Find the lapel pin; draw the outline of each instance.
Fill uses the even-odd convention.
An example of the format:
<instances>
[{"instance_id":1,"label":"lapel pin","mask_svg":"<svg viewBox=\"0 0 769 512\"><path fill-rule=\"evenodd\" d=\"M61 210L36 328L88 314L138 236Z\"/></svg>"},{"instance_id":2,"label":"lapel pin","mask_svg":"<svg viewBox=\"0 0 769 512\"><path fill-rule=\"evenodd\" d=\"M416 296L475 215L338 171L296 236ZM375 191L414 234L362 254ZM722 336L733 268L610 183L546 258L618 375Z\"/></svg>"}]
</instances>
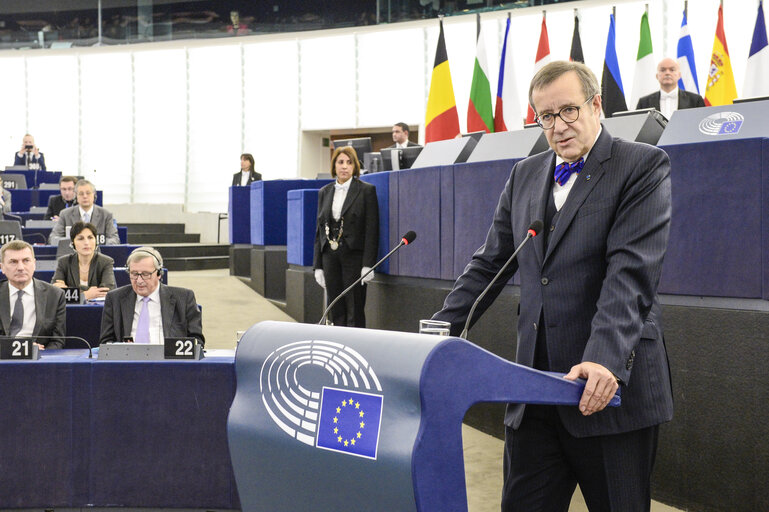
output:
<instances>
[{"instance_id":1,"label":"lapel pin","mask_svg":"<svg viewBox=\"0 0 769 512\"><path fill-rule=\"evenodd\" d=\"M591 175L589 174L587 174L585 179L587 180L585 181L589 181L591 179Z\"/></svg>"}]
</instances>

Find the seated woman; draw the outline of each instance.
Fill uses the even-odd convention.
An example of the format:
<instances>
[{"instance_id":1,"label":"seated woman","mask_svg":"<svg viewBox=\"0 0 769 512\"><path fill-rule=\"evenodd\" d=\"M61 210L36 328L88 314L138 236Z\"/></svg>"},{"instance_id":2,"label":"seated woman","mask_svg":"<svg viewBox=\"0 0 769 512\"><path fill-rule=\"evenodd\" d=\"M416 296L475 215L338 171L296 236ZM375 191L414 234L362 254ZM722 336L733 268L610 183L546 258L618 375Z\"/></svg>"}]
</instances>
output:
<instances>
[{"instance_id":1,"label":"seated woman","mask_svg":"<svg viewBox=\"0 0 769 512\"><path fill-rule=\"evenodd\" d=\"M83 296L87 299L104 297L108 291L116 287L113 267L114 263L113 259L96 251L97 247L97 229L93 224L80 221L71 226L70 236L75 253L59 258L52 281L52 285L64 288L69 287L83 289Z\"/></svg>"}]
</instances>

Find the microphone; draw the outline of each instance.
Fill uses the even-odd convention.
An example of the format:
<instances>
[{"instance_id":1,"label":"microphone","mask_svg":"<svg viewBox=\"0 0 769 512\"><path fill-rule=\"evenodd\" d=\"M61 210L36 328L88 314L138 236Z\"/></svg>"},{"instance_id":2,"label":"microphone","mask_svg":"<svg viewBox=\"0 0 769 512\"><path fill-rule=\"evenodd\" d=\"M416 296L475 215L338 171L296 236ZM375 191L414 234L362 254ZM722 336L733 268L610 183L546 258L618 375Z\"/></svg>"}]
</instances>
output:
<instances>
[{"instance_id":1,"label":"microphone","mask_svg":"<svg viewBox=\"0 0 769 512\"><path fill-rule=\"evenodd\" d=\"M85 339L81 337L77 336L39 336L18 336L15 338L22 339L31 339L29 340L45 339L62 340L71 339L81 341L88 347L89 354L88 358L92 358L92 347L89 342Z\"/></svg>"},{"instance_id":2,"label":"microphone","mask_svg":"<svg viewBox=\"0 0 769 512\"><path fill-rule=\"evenodd\" d=\"M491 281L475 301L471 308L466 321L464 329L459 337L466 339L473 314L478 305L500 276L514 259L529 239L538 235L544 227L544 223L540 220L534 220L528 228L526 236L503 266L499 270Z\"/></svg>"},{"instance_id":3,"label":"microphone","mask_svg":"<svg viewBox=\"0 0 769 512\"><path fill-rule=\"evenodd\" d=\"M401 241L387 254L370 268L369 271L362 275L352 284L348 287L333 300L330 305L326 308L318 325L322 325L327 322L327 317L333 306L368 275L372 272L382 263L403 246L412 243L415 239L417 235L414 231L408 231L401 239Z\"/></svg>"}]
</instances>

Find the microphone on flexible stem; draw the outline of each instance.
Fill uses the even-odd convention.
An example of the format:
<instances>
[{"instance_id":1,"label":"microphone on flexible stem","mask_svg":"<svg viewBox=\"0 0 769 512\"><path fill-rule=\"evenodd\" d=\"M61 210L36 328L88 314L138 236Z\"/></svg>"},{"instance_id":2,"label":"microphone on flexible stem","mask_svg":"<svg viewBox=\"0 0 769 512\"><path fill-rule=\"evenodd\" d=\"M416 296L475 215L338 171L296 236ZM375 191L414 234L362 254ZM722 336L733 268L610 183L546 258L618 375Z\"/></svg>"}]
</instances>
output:
<instances>
[{"instance_id":1,"label":"microphone on flexible stem","mask_svg":"<svg viewBox=\"0 0 769 512\"><path fill-rule=\"evenodd\" d=\"M71 339L80 341L84 343L88 347L89 353L88 358L92 358L92 347L90 343L85 339L81 337L77 336L71 336L22 336L17 338L24 339L29 339L33 340L40 339L47 339L64 340Z\"/></svg>"},{"instance_id":2,"label":"microphone on flexible stem","mask_svg":"<svg viewBox=\"0 0 769 512\"><path fill-rule=\"evenodd\" d=\"M469 328L475 309L500 276L514 259L529 239L538 235L544 227L544 223L540 220L535 220L530 224L525 238L518 246L510 257L495 275L494 277L475 301L471 308L466 321L464 329L461 334L460 337L466 340Z\"/></svg>"},{"instance_id":3,"label":"microphone on flexible stem","mask_svg":"<svg viewBox=\"0 0 769 512\"><path fill-rule=\"evenodd\" d=\"M319 320L318 325L322 325L327 322L327 317L333 306L368 275L372 272L382 263L403 246L412 243L415 239L417 235L414 231L408 231L401 239L399 243L387 254L370 268L369 271L362 275L358 279L335 298L325 310L320 321Z\"/></svg>"}]
</instances>

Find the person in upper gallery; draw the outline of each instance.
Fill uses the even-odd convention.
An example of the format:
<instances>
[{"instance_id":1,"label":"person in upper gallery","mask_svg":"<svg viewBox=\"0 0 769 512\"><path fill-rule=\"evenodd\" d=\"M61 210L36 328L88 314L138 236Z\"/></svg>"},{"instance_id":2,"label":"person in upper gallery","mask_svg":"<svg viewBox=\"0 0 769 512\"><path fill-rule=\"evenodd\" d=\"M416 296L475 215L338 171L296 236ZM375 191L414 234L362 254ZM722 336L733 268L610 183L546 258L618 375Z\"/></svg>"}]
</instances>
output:
<instances>
[{"instance_id":1,"label":"person in upper gallery","mask_svg":"<svg viewBox=\"0 0 769 512\"><path fill-rule=\"evenodd\" d=\"M517 363L540 370L565 373L565 380L587 379L578 406L508 404L505 416L505 442L502 511L567 511L577 483L590 510L629 512L649 511L651 482L660 424L673 418L673 402L668 358L663 337L661 308L657 291L670 231L671 209L670 159L660 148L612 137L600 120L602 101L597 78L587 66L578 62L556 61L543 66L530 81L529 101L551 149L515 163L500 197L489 232L433 319L450 322L452 335L460 334L474 302L520 245L534 221L545 222L541 233L525 245L478 306L473 321L488 308L517 270L520 278L520 306L517 317ZM606 407L621 386L621 407Z\"/></svg>"},{"instance_id":2,"label":"person in upper gallery","mask_svg":"<svg viewBox=\"0 0 769 512\"><path fill-rule=\"evenodd\" d=\"M252 155L248 153L245 153L240 156L241 171L237 172L233 175L232 186L249 186L253 181L262 181L262 175L254 170L254 159Z\"/></svg>"},{"instance_id":3,"label":"person in upper gallery","mask_svg":"<svg viewBox=\"0 0 769 512\"><path fill-rule=\"evenodd\" d=\"M392 136L394 144L388 148L402 148L414 146L418 146L418 144L414 143L409 140L409 127L406 123L400 122L393 125L392 130Z\"/></svg>"},{"instance_id":4,"label":"person in upper gallery","mask_svg":"<svg viewBox=\"0 0 769 512\"><path fill-rule=\"evenodd\" d=\"M29 134L25 134L19 152L14 155L14 166L26 166L30 169L39 169L45 171L46 169L44 155L35 144L34 137Z\"/></svg>"},{"instance_id":5,"label":"person in upper gallery","mask_svg":"<svg viewBox=\"0 0 769 512\"><path fill-rule=\"evenodd\" d=\"M66 327L66 308L63 290L33 277L36 266L32 245L20 240L14 240L3 245L0 251L0 267L8 280L0 283L0 335L18 337L50 336L55 338L35 340L35 343L41 348L59 349L64 347L64 338Z\"/></svg>"},{"instance_id":6,"label":"person in upper gallery","mask_svg":"<svg viewBox=\"0 0 769 512\"><path fill-rule=\"evenodd\" d=\"M0 209L3 213L7 213L11 211L12 203L12 197L11 192L3 188L0 182Z\"/></svg>"},{"instance_id":7,"label":"person in upper gallery","mask_svg":"<svg viewBox=\"0 0 769 512\"><path fill-rule=\"evenodd\" d=\"M107 292L116 287L114 272L114 259L97 251L97 229L93 224L80 221L71 226L70 236L74 253L60 257L52 280L53 285L62 288L78 288L83 291L83 296L87 299L100 298L106 296Z\"/></svg>"},{"instance_id":8,"label":"person in upper gallery","mask_svg":"<svg viewBox=\"0 0 769 512\"><path fill-rule=\"evenodd\" d=\"M77 182L77 178L73 176L62 176L59 185L60 194L51 196L48 202L48 207L44 217L47 220L58 220L59 215L62 210L77 204L75 192L75 186Z\"/></svg>"},{"instance_id":9,"label":"person in upper gallery","mask_svg":"<svg viewBox=\"0 0 769 512\"><path fill-rule=\"evenodd\" d=\"M374 277L374 273L369 271L376 262L378 248L379 212L375 186L360 180L360 165L353 147L345 146L334 150L331 160L331 174L336 180L320 189L318 197L318 210L314 249L314 276L319 285L326 290L329 304L344 290L360 277L368 273L366 277L335 305L330 314L333 324L339 326L365 327L365 316L364 312L366 293L364 286Z\"/></svg>"},{"instance_id":10,"label":"person in upper gallery","mask_svg":"<svg viewBox=\"0 0 769 512\"><path fill-rule=\"evenodd\" d=\"M60 216L53 228L49 237L49 244L55 245L62 238L66 237L66 227L71 226L80 221L93 224L98 230L97 238L101 245L116 245L120 244L118 233L111 213L106 209L95 204L96 192L95 186L89 181L82 179L77 182L75 187L77 202L76 207L68 208L60 212Z\"/></svg>"},{"instance_id":11,"label":"person in upper gallery","mask_svg":"<svg viewBox=\"0 0 769 512\"><path fill-rule=\"evenodd\" d=\"M700 107L704 107L705 105L703 98L697 94L679 89L677 85L681 75L679 65L677 61L671 58L666 58L658 63L656 77L660 85L660 91L644 96L640 98L636 107L637 109L650 108L654 108L661 112L668 120L676 110Z\"/></svg>"},{"instance_id":12,"label":"person in upper gallery","mask_svg":"<svg viewBox=\"0 0 769 512\"><path fill-rule=\"evenodd\" d=\"M164 344L164 337L192 337L197 339L202 346L205 342L202 330L202 317L192 290L179 287L167 286L161 282L163 263L162 257L156 249L146 246L135 249L127 259L127 265L130 283L107 293L102 318L100 343L120 342L129 337L136 343Z\"/></svg>"}]
</instances>

